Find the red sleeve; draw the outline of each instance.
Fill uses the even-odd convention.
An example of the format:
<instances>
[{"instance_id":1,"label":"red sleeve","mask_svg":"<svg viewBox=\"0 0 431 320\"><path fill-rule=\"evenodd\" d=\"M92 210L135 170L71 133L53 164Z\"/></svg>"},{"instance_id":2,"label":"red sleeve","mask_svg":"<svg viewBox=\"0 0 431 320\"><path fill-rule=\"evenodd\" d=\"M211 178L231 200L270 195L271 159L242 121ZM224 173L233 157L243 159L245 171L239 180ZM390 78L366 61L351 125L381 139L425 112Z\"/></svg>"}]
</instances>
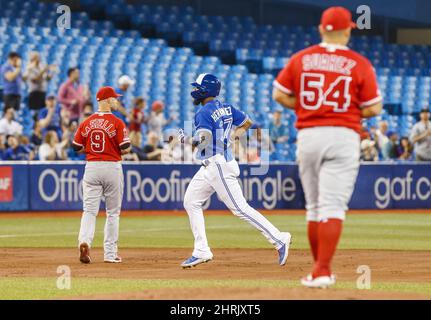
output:
<instances>
[{"instance_id":1,"label":"red sleeve","mask_svg":"<svg viewBox=\"0 0 431 320\"><path fill-rule=\"evenodd\" d=\"M76 132L74 137L73 144L74 144L78 146L85 147L85 142L86 138L82 135L82 123L81 123L78 128Z\"/></svg>"},{"instance_id":2,"label":"red sleeve","mask_svg":"<svg viewBox=\"0 0 431 320\"><path fill-rule=\"evenodd\" d=\"M283 92L290 95L294 94L294 74L295 76L294 69L294 56L293 55L284 68L282 69L273 83L273 86Z\"/></svg>"},{"instance_id":3,"label":"red sleeve","mask_svg":"<svg viewBox=\"0 0 431 320\"><path fill-rule=\"evenodd\" d=\"M120 146L126 143L130 143L130 139L129 138L127 129L123 121L119 120L118 121L117 129L117 133L116 137L118 145Z\"/></svg>"},{"instance_id":4,"label":"red sleeve","mask_svg":"<svg viewBox=\"0 0 431 320\"><path fill-rule=\"evenodd\" d=\"M359 104L360 108L368 107L377 103L381 101L382 99L378 86L378 84L376 76L375 71L371 63L367 61L363 68L361 72L362 80L359 84L358 96Z\"/></svg>"}]
</instances>

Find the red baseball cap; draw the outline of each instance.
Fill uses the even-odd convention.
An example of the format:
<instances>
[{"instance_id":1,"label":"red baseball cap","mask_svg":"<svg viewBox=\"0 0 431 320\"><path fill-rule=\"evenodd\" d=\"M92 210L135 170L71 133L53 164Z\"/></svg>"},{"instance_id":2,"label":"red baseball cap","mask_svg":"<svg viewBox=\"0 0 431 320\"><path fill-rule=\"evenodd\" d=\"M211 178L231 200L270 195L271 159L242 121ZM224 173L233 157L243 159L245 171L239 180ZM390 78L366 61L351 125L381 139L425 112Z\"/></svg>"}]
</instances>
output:
<instances>
[{"instance_id":1,"label":"red baseball cap","mask_svg":"<svg viewBox=\"0 0 431 320\"><path fill-rule=\"evenodd\" d=\"M106 87L101 87L98 91L96 97L97 101L101 101L110 98L117 98L123 95L119 94L117 94L113 88L109 86L104 86Z\"/></svg>"},{"instance_id":2,"label":"red baseball cap","mask_svg":"<svg viewBox=\"0 0 431 320\"><path fill-rule=\"evenodd\" d=\"M164 109L164 103L161 101L157 100L152 103L152 111L160 111Z\"/></svg>"},{"instance_id":3,"label":"red baseball cap","mask_svg":"<svg viewBox=\"0 0 431 320\"><path fill-rule=\"evenodd\" d=\"M330 7L324 11L321 17L321 25L325 31L332 31L341 30L349 28L355 28L356 24L352 20L352 16L350 11L343 7Z\"/></svg>"}]
</instances>

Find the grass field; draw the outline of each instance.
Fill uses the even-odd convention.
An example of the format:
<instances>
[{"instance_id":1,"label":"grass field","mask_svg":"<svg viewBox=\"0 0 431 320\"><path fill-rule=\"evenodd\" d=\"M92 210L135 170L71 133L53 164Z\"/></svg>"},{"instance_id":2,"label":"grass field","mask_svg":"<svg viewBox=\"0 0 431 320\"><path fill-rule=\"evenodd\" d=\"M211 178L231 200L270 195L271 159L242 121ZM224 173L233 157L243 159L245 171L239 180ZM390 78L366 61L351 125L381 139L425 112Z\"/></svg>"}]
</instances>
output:
<instances>
[{"instance_id":1,"label":"grass field","mask_svg":"<svg viewBox=\"0 0 431 320\"><path fill-rule=\"evenodd\" d=\"M431 255L431 214L351 214L346 222L336 261L341 276L334 290L315 292L301 291L297 275L305 275L311 265L305 231L306 227L303 215L268 215L268 217L279 229L291 231L295 240L286 270L275 264L275 253L259 233L252 229L249 225L230 215L210 215L206 218L208 238L215 253L215 261L189 272L180 269L179 264L191 251L193 241L186 215L182 216L123 216L121 220L120 247L125 262L120 266L107 265L99 262L83 267L77 260L77 235L80 219L78 215L54 217L50 216L12 217L0 218L0 247L6 257L6 264L0 263L0 299L38 299L95 297L100 298L176 298L171 292L192 288L196 290L196 297L207 298L202 289L211 288L221 293L235 291L231 298L253 298L258 290L269 290L262 296L268 298L347 298L350 294L354 298L404 298L403 294L431 298L431 276L413 269L417 265L424 269L431 268L431 260L426 258ZM364 290L356 289L355 263L361 259L367 261L369 255L374 255L369 264L375 263L376 275L373 279L372 290L363 295ZM64 264L70 266L72 273L71 290L59 290L56 285L58 276L55 267ZM94 248L100 248L102 243L104 219L99 217ZM236 270L243 270L248 276L236 276ZM397 258L392 269L387 260ZM96 258L101 255L101 249L95 249ZM402 255L406 255L406 266L402 265ZM391 251L397 254L386 257ZM164 261L162 268L157 262ZM240 252L238 259L235 252Z\"/></svg>"}]
</instances>

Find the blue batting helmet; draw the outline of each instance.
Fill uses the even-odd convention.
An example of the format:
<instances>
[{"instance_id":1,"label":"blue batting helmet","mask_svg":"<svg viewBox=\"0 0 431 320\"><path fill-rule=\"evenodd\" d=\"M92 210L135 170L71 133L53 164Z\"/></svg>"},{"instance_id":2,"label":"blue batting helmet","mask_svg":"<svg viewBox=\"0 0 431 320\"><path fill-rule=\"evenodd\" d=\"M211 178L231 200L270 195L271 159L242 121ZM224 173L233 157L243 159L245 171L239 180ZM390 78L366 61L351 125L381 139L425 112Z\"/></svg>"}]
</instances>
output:
<instances>
[{"instance_id":1,"label":"blue batting helmet","mask_svg":"<svg viewBox=\"0 0 431 320\"><path fill-rule=\"evenodd\" d=\"M216 76L210 74L201 74L197 77L196 81L190 84L195 88L191 93L191 95L195 100L195 102L199 102L209 97L214 97L218 96L221 88L221 83Z\"/></svg>"}]
</instances>

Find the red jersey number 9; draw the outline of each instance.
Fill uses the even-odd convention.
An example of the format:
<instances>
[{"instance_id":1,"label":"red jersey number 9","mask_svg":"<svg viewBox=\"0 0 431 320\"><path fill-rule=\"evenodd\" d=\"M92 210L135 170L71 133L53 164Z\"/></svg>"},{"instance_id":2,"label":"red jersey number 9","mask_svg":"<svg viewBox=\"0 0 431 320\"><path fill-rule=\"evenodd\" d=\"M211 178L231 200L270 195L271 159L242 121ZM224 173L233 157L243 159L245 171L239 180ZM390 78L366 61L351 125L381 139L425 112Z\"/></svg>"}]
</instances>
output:
<instances>
[{"instance_id":1,"label":"red jersey number 9","mask_svg":"<svg viewBox=\"0 0 431 320\"><path fill-rule=\"evenodd\" d=\"M309 110L318 110L322 105L334 107L334 112L346 112L350 105L351 99L349 88L352 78L347 76L340 76L336 78L334 82L331 83L327 90L323 93L323 89L325 81L325 75L316 73L301 73L301 80L300 103L303 108Z\"/></svg>"},{"instance_id":2,"label":"red jersey number 9","mask_svg":"<svg viewBox=\"0 0 431 320\"><path fill-rule=\"evenodd\" d=\"M105 132L104 132L100 130L94 130L96 131L92 131L90 137L91 146L91 150L96 153L101 153L104 151L105 145Z\"/></svg>"}]
</instances>

